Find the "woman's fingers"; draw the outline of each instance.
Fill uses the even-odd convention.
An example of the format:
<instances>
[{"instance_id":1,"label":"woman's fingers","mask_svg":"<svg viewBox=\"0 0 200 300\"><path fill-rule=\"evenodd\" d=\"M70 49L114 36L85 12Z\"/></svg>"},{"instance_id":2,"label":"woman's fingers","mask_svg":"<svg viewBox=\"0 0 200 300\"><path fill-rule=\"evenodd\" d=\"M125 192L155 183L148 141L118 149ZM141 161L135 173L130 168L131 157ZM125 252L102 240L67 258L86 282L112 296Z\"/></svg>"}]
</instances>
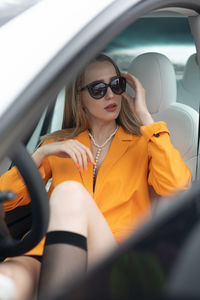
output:
<instances>
[{"instance_id":1,"label":"woman's fingers","mask_svg":"<svg viewBox=\"0 0 200 300\"><path fill-rule=\"evenodd\" d=\"M77 142L79 146L83 149L84 149L84 150L86 153L88 157L90 162L93 163L94 163L94 158L92 153L88 147L87 147L83 144L78 141L74 141Z\"/></svg>"},{"instance_id":2,"label":"woman's fingers","mask_svg":"<svg viewBox=\"0 0 200 300\"><path fill-rule=\"evenodd\" d=\"M79 168L79 162L78 158L76 154L73 150L69 149L68 148L68 153L69 157L71 157L77 167Z\"/></svg>"},{"instance_id":3,"label":"woman's fingers","mask_svg":"<svg viewBox=\"0 0 200 300\"><path fill-rule=\"evenodd\" d=\"M82 171L87 169L87 159L86 152L80 147L75 146L74 150L78 159L79 167L79 169L82 173Z\"/></svg>"},{"instance_id":4,"label":"woman's fingers","mask_svg":"<svg viewBox=\"0 0 200 300\"><path fill-rule=\"evenodd\" d=\"M78 141L77 140L69 139L69 140L61 142L47 144L42 147L45 151L45 155L43 156L55 155L62 158L71 158L82 173L83 170L87 170L87 168L88 162L95 163L94 160L93 156L89 148L84 145Z\"/></svg>"},{"instance_id":5,"label":"woman's fingers","mask_svg":"<svg viewBox=\"0 0 200 300\"><path fill-rule=\"evenodd\" d=\"M126 79L127 83L136 91L141 88L143 88L143 87L139 79L132 74L130 73L122 73L122 74Z\"/></svg>"},{"instance_id":6,"label":"woman's fingers","mask_svg":"<svg viewBox=\"0 0 200 300\"><path fill-rule=\"evenodd\" d=\"M78 163L78 167L81 172L84 170L87 170L88 168L87 166L88 162L94 162L94 159L92 154L89 148L84 145L76 140L71 140L69 141L68 141L73 149L74 152L76 156Z\"/></svg>"},{"instance_id":7,"label":"woman's fingers","mask_svg":"<svg viewBox=\"0 0 200 300\"><path fill-rule=\"evenodd\" d=\"M144 88L142 84L139 79L134 76L134 75L130 73L126 73L122 75L126 78L127 83L135 90L135 100L131 102L133 103L133 102L135 103L131 105L132 110L136 115L139 119L143 125L151 124L154 122L148 110L146 103L146 93ZM123 96L129 101L129 105L131 103L130 98L126 95L123 94Z\"/></svg>"}]
</instances>

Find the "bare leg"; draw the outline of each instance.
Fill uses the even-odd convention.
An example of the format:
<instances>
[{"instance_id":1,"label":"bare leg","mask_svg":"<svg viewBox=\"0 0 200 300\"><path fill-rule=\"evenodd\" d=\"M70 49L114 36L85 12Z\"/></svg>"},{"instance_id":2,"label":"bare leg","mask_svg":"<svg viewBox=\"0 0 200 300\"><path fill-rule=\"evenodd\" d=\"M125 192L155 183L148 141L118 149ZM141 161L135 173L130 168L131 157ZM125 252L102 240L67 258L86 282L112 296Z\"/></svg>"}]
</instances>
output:
<instances>
[{"instance_id":1,"label":"bare leg","mask_svg":"<svg viewBox=\"0 0 200 300\"><path fill-rule=\"evenodd\" d=\"M87 237L88 249L88 263L89 267L94 263L108 255L117 245L112 233L105 219L93 199L84 187L77 182L72 181L68 181L62 183L54 189L50 202L51 208L50 221L48 231L62 230L75 232Z\"/></svg>"},{"instance_id":2,"label":"bare leg","mask_svg":"<svg viewBox=\"0 0 200 300\"><path fill-rule=\"evenodd\" d=\"M103 258L108 255L111 251L117 247L115 240L103 216L91 196L81 184L73 181L68 181L63 183L62 183L54 189L50 201L50 220L48 232L58 234L61 230L61 235L76 234L87 241L88 254L85 249L73 245L69 242L63 243L61 241L51 244L47 244L44 253L40 281L40 292L42 292L49 287L56 288L63 279L66 284L75 277L80 275L88 266L90 267ZM47 240L49 235L47 234Z\"/></svg>"},{"instance_id":3,"label":"bare leg","mask_svg":"<svg viewBox=\"0 0 200 300\"><path fill-rule=\"evenodd\" d=\"M13 282L16 287L16 300L28 300L26 299L32 300L36 294L36 291L39 277L40 269L40 261L39 263L36 259L26 256L21 256L13 258L5 262L0 264L0 274L4 275L13 280ZM0 297L1 299L1 295L0 293Z\"/></svg>"}]
</instances>

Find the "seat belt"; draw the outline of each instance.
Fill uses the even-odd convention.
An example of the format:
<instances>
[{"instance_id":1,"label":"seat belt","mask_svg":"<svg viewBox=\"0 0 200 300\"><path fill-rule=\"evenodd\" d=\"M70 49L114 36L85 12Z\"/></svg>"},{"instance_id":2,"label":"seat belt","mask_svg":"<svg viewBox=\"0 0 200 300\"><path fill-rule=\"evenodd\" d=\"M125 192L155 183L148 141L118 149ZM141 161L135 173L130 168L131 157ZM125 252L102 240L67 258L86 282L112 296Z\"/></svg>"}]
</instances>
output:
<instances>
[{"instance_id":1,"label":"seat belt","mask_svg":"<svg viewBox=\"0 0 200 300\"><path fill-rule=\"evenodd\" d=\"M198 129L198 133L197 148L197 156L196 165L195 180L197 181L199 179L198 176L199 178L198 173L199 157L199 151L200 135L200 103L199 106L199 114Z\"/></svg>"}]
</instances>

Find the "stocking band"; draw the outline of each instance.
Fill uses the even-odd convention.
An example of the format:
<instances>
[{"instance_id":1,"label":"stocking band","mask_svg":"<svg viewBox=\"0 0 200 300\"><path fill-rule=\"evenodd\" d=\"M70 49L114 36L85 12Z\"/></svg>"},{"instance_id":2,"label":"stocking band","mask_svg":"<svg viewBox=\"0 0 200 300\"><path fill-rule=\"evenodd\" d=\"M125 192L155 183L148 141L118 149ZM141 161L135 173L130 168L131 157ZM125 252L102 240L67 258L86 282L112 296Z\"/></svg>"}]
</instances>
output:
<instances>
[{"instance_id":1,"label":"stocking band","mask_svg":"<svg viewBox=\"0 0 200 300\"><path fill-rule=\"evenodd\" d=\"M75 246L87 251L87 238L84 236L73 232L63 231L50 231L52 232L47 232L46 237L45 246L53 244L67 244Z\"/></svg>"}]
</instances>

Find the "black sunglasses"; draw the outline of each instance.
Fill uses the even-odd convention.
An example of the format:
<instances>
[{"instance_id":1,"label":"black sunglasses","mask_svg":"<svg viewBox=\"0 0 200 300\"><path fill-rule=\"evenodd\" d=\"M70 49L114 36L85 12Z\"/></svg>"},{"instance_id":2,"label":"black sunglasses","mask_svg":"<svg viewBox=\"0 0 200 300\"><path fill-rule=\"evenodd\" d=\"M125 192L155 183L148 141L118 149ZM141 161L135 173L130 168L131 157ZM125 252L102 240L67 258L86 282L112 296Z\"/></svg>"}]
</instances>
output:
<instances>
[{"instance_id":1,"label":"black sunglasses","mask_svg":"<svg viewBox=\"0 0 200 300\"><path fill-rule=\"evenodd\" d=\"M126 79L123 77L119 76L112 79L109 84L105 83L101 81L95 81L89 84L82 88L81 87L81 91L88 89L89 94L95 99L100 99L104 97L106 95L108 87L110 87L113 93L117 94L118 95L123 94L121 93L125 92L126 86Z\"/></svg>"}]
</instances>

